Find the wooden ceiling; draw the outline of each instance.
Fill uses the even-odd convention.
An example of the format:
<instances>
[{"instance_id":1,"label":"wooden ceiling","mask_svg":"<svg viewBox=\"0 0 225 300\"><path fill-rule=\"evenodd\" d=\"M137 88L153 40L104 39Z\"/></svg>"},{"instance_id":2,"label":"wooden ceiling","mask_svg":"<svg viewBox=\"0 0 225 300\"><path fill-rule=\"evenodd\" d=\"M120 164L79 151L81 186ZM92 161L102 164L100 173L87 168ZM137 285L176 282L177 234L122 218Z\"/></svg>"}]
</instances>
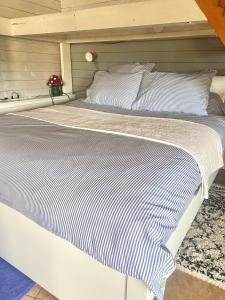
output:
<instances>
[{"instance_id":1,"label":"wooden ceiling","mask_svg":"<svg viewBox=\"0 0 225 300\"><path fill-rule=\"evenodd\" d=\"M56 13L61 11L61 1L59 0L0 0L0 17L11 18L17 18L30 16L35 15L40 15L47 14Z\"/></svg>"}]
</instances>

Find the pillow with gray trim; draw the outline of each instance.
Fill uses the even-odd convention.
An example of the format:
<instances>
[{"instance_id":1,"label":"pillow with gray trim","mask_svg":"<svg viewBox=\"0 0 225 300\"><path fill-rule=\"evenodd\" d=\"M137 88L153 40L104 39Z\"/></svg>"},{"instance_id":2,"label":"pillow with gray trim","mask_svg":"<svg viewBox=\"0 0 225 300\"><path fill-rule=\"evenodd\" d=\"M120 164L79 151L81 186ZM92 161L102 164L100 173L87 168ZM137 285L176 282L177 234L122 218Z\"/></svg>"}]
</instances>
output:
<instances>
[{"instance_id":1,"label":"pillow with gray trim","mask_svg":"<svg viewBox=\"0 0 225 300\"><path fill-rule=\"evenodd\" d=\"M207 110L208 114L218 115L220 116L224 116L225 114L225 104L222 99L221 96L216 93L210 93L210 95Z\"/></svg>"},{"instance_id":2,"label":"pillow with gray trim","mask_svg":"<svg viewBox=\"0 0 225 300\"><path fill-rule=\"evenodd\" d=\"M142 78L143 73L123 74L125 73L111 73L103 71L98 71L95 75L94 80L91 86L87 91L87 97L84 101L88 103L104 105L108 105L112 106L119 107L126 109L131 109L132 104L135 100L137 96Z\"/></svg>"},{"instance_id":3,"label":"pillow with gray trim","mask_svg":"<svg viewBox=\"0 0 225 300\"><path fill-rule=\"evenodd\" d=\"M154 63L148 63L144 64L136 63L128 63L130 64L125 64L113 65L108 68L108 71L114 73L130 73L145 72L150 72L154 69L155 65Z\"/></svg>"},{"instance_id":4,"label":"pillow with gray trim","mask_svg":"<svg viewBox=\"0 0 225 300\"><path fill-rule=\"evenodd\" d=\"M143 89L140 89L138 96L132 107L133 110L142 110L164 112L174 112L192 114L203 116L207 115L207 111L210 89L213 77L217 73L213 70L212 72L184 74L157 72L149 73L148 78L150 84Z\"/></svg>"}]
</instances>

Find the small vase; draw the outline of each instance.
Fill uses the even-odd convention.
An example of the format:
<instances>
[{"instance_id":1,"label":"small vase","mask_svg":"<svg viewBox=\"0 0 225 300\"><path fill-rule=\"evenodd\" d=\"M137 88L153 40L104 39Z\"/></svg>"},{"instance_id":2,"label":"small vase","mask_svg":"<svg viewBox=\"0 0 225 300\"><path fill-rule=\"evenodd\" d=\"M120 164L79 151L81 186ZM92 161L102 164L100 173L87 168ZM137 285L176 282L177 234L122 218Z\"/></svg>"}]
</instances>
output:
<instances>
[{"instance_id":1,"label":"small vase","mask_svg":"<svg viewBox=\"0 0 225 300\"><path fill-rule=\"evenodd\" d=\"M52 86L51 89L51 95L52 97L61 96L62 94L62 90L61 86Z\"/></svg>"}]
</instances>

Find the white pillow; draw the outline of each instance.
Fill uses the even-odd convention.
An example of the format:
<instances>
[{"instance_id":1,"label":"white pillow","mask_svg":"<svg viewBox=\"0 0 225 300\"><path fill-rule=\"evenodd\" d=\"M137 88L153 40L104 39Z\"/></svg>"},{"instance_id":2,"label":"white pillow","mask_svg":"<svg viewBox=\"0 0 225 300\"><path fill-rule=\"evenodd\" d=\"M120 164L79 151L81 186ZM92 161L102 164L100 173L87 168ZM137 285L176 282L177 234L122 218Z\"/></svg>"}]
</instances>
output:
<instances>
[{"instance_id":1,"label":"white pillow","mask_svg":"<svg viewBox=\"0 0 225 300\"><path fill-rule=\"evenodd\" d=\"M114 72L119 73L129 73L146 72L144 71L150 72L154 69L155 65L154 63L148 63L144 64L136 63L129 63L131 64L127 64L113 65L108 68L108 71L114 73Z\"/></svg>"},{"instance_id":2,"label":"white pillow","mask_svg":"<svg viewBox=\"0 0 225 300\"><path fill-rule=\"evenodd\" d=\"M148 88L152 81L152 77L153 76L149 75L154 68L155 67L155 63L148 63L144 64L136 63L130 63L132 64L128 64L114 65L110 67L109 67L108 71L110 72L123 73L130 73L143 72L143 75L142 80L140 86L139 92L137 97L140 98L140 95Z\"/></svg>"},{"instance_id":3,"label":"white pillow","mask_svg":"<svg viewBox=\"0 0 225 300\"><path fill-rule=\"evenodd\" d=\"M84 102L86 102L94 104L109 105L126 109L131 109L132 104L135 100L137 96L142 78L142 73L127 74L121 73L111 73L103 71L98 71L100 72L96 72L93 83L87 91L87 97Z\"/></svg>"},{"instance_id":4,"label":"white pillow","mask_svg":"<svg viewBox=\"0 0 225 300\"><path fill-rule=\"evenodd\" d=\"M148 74L149 87L146 84L145 88L140 89L138 96L132 107L133 110L141 110L169 112L175 112L199 115L207 115L207 109L212 79L216 72L185 74L169 73L157 72Z\"/></svg>"}]
</instances>

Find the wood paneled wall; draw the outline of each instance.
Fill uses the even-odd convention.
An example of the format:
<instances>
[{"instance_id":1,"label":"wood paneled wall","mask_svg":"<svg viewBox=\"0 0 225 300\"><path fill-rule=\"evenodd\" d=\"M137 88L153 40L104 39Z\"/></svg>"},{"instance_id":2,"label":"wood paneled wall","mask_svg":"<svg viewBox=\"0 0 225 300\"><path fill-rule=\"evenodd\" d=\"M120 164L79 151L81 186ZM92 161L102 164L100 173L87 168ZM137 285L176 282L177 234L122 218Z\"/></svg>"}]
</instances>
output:
<instances>
[{"instance_id":1,"label":"wood paneled wall","mask_svg":"<svg viewBox=\"0 0 225 300\"><path fill-rule=\"evenodd\" d=\"M61 1L59 0L0 0L0 17L10 18L25 17L35 15L48 14L55 13L61 11Z\"/></svg>"},{"instance_id":2,"label":"wood paneled wall","mask_svg":"<svg viewBox=\"0 0 225 300\"><path fill-rule=\"evenodd\" d=\"M12 91L15 91L19 93L21 97L25 97L43 95L47 95L49 91L46 85L49 76L55 73L58 74L61 72L60 61L60 53L59 44L55 43L43 42L21 39L16 38L0 37L0 98L11 96Z\"/></svg>"},{"instance_id":3,"label":"wood paneled wall","mask_svg":"<svg viewBox=\"0 0 225 300\"><path fill-rule=\"evenodd\" d=\"M92 81L94 72L97 70L106 70L110 65L133 62L156 62L156 70L160 71L179 72L190 72L202 70L214 69L218 69L218 74L225 75L225 48L217 38L200 38L198 39L187 39L144 41L132 42L110 43L73 44L71 47L73 86L74 92L77 92L78 96L82 96L83 92L79 93L76 91L81 91L86 89ZM90 51L97 52L98 56L97 62L93 63L89 63L85 61L85 51Z\"/></svg>"}]
</instances>

